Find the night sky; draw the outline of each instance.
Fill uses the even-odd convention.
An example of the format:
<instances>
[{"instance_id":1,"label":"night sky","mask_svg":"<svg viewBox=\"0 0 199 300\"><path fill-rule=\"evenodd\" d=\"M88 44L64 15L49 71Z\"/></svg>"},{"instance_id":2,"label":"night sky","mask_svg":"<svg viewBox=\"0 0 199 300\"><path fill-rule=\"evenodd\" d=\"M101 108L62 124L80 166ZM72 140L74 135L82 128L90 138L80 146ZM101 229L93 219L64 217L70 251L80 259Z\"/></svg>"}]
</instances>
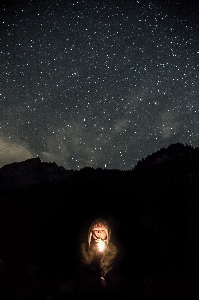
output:
<instances>
[{"instance_id":1,"label":"night sky","mask_svg":"<svg viewBox=\"0 0 199 300\"><path fill-rule=\"evenodd\" d=\"M61 0L28 0L1 1L0 25L0 167L6 164L23 161L37 156L44 162L53 162L67 169L79 169L85 167L130 170L142 159L164 147L177 142L199 147L199 20L198 1L160 0L128 0L124 1L86 0L73 1Z\"/></svg>"}]
</instances>

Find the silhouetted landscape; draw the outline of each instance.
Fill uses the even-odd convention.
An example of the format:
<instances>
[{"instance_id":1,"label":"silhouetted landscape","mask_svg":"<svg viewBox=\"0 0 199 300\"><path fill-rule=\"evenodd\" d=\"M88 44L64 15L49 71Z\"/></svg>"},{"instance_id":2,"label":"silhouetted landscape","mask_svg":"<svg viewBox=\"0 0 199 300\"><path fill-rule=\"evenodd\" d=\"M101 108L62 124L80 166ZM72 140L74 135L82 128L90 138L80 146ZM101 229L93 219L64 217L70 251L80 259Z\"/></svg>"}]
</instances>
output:
<instances>
[{"instance_id":1,"label":"silhouetted landscape","mask_svg":"<svg viewBox=\"0 0 199 300\"><path fill-rule=\"evenodd\" d=\"M81 241L87 238L87 227L94 218L103 217L109 222L112 228L112 237L118 246L120 258L117 268L118 273L123 283L117 292L135 293L143 289L144 283L150 289L155 284L154 289L169 282L173 290L174 285L177 291L169 299L185 299L184 289L188 290L191 299L198 295L197 284L199 277L199 148L177 143L161 149L138 162L132 170L125 171L114 169L107 169L86 167L79 170L67 170L54 163L41 162L40 158L34 158L0 167L0 256L2 260L1 289L2 298L9 299L65 299L68 285L77 275L79 271L79 249ZM40 285L31 292L27 286L36 276L40 276ZM26 296L21 297L20 282L26 282ZM166 299L166 293L162 292L162 298L157 295L157 299ZM156 299L156 297L146 298L142 295L138 299ZM52 297L47 298L48 294Z\"/></svg>"}]
</instances>

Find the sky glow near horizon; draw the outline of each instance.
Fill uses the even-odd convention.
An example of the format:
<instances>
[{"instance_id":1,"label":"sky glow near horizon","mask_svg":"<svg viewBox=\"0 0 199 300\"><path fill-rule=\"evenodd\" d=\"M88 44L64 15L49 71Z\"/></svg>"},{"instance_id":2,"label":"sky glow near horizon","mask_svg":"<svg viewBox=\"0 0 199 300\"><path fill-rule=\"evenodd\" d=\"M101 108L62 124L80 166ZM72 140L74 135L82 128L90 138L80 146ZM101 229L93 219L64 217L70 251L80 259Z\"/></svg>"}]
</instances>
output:
<instances>
[{"instance_id":1,"label":"sky glow near horizon","mask_svg":"<svg viewBox=\"0 0 199 300\"><path fill-rule=\"evenodd\" d=\"M141 0L137 1L67 1L22 0L18 1L6 1L1 4L0 59L0 167L7 164L37 157L46 162L54 162L67 169L78 169L87 167L129 170L140 160L162 148L178 142L199 148L199 18L197 1L166 0L162 1Z\"/></svg>"}]
</instances>

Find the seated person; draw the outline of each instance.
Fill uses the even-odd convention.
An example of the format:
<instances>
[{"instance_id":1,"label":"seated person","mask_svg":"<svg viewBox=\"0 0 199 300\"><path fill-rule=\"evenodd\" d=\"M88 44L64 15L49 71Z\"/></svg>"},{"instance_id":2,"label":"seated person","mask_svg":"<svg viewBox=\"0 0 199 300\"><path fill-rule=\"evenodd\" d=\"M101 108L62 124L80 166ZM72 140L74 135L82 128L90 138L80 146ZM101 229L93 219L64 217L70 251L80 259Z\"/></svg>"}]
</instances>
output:
<instances>
[{"instance_id":1,"label":"seated person","mask_svg":"<svg viewBox=\"0 0 199 300\"><path fill-rule=\"evenodd\" d=\"M81 261L85 269L93 276L98 275L101 280L105 280L108 273L112 270L118 251L117 247L110 241L111 235L111 231L106 221L101 218L97 218L91 225L88 232L88 239L87 243L83 243L81 246Z\"/></svg>"}]
</instances>

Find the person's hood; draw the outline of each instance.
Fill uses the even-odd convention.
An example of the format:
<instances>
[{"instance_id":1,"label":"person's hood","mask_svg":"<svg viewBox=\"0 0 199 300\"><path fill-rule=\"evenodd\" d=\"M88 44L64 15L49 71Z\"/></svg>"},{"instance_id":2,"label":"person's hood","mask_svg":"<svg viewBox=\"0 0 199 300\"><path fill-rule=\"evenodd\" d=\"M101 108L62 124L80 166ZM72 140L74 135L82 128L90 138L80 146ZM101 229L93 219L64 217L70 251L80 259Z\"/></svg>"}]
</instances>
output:
<instances>
[{"instance_id":1,"label":"person's hood","mask_svg":"<svg viewBox=\"0 0 199 300\"><path fill-rule=\"evenodd\" d=\"M107 222L102 218L96 218L98 219L94 220L89 229L88 234L88 246L90 247L91 240L92 236L92 231L93 233L94 228L101 228L105 230L106 232L106 243L108 244L110 240L111 232L111 231Z\"/></svg>"}]
</instances>

